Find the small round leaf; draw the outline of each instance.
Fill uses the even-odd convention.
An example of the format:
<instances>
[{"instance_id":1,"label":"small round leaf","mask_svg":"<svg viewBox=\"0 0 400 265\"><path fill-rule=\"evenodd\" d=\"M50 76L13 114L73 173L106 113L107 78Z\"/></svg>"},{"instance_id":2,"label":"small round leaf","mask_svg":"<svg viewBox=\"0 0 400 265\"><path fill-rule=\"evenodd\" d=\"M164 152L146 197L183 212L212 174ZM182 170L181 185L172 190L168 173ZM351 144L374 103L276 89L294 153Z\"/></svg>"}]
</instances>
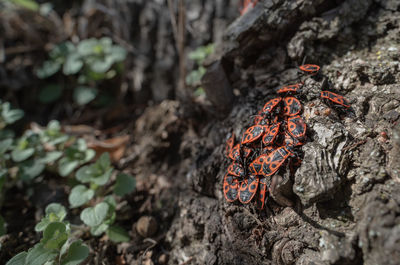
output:
<instances>
[{"instance_id":1,"label":"small round leaf","mask_svg":"<svg viewBox=\"0 0 400 265\"><path fill-rule=\"evenodd\" d=\"M104 221L106 217L108 212L109 206L107 203L103 202L98 204L94 207L87 208L82 211L80 217L83 222L87 225L93 227L98 226Z\"/></svg>"},{"instance_id":2,"label":"small round leaf","mask_svg":"<svg viewBox=\"0 0 400 265\"><path fill-rule=\"evenodd\" d=\"M94 195L94 191L90 189L83 185L77 185L72 189L68 199L70 204L70 205L71 208L75 208L83 205L92 199Z\"/></svg>"},{"instance_id":3,"label":"small round leaf","mask_svg":"<svg viewBox=\"0 0 400 265\"><path fill-rule=\"evenodd\" d=\"M99 91L95 88L87 87L83 86L79 86L74 89L73 97L75 102L79 105L85 105L92 101L97 96L98 92Z\"/></svg>"}]
</instances>

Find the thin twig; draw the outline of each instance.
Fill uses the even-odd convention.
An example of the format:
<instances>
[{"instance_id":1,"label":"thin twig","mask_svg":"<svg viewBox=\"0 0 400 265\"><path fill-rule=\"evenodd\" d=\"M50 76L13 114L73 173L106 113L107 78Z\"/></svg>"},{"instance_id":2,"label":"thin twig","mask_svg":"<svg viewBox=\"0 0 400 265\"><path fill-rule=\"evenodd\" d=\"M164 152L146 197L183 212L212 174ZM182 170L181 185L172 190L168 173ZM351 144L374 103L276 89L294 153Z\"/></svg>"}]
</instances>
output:
<instances>
[{"instance_id":1,"label":"thin twig","mask_svg":"<svg viewBox=\"0 0 400 265\"><path fill-rule=\"evenodd\" d=\"M169 0L167 1L170 14L171 22L172 26L173 34L177 48L178 50L178 32L176 19L174 11L173 6L172 0Z\"/></svg>"},{"instance_id":2,"label":"thin twig","mask_svg":"<svg viewBox=\"0 0 400 265\"><path fill-rule=\"evenodd\" d=\"M186 16L185 1L183 0L179 0L179 6L178 29L178 42L179 64L179 70L178 95L181 99L187 99L186 95L185 82L186 73L185 60L186 62L185 53L185 34L186 30L185 26L186 22Z\"/></svg>"}]
</instances>

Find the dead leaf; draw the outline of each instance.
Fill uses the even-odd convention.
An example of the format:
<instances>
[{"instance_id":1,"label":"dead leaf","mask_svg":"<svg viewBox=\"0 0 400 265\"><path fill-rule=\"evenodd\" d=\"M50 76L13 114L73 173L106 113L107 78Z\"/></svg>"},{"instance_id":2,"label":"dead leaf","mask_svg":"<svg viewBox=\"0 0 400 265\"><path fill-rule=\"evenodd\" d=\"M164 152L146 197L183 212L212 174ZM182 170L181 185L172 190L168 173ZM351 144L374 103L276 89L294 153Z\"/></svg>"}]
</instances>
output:
<instances>
[{"instance_id":1,"label":"dead leaf","mask_svg":"<svg viewBox=\"0 0 400 265\"><path fill-rule=\"evenodd\" d=\"M87 144L89 148L90 148L96 151L96 157L99 157L102 153L107 152L109 152L111 159L113 162L117 162L124 156L127 145L130 139L129 135L123 135L125 136L120 136L100 141L98 140L88 140Z\"/></svg>"},{"instance_id":2,"label":"dead leaf","mask_svg":"<svg viewBox=\"0 0 400 265\"><path fill-rule=\"evenodd\" d=\"M125 265L126 263L125 259L123 255L118 255L117 257L116 255L116 259L115 261L117 265Z\"/></svg>"},{"instance_id":3,"label":"dead leaf","mask_svg":"<svg viewBox=\"0 0 400 265\"><path fill-rule=\"evenodd\" d=\"M64 125L63 127L62 125L62 129L66 134L75 135L100 135L100 131L90 126L84 125Z\"/></svg>"}]
</instances>

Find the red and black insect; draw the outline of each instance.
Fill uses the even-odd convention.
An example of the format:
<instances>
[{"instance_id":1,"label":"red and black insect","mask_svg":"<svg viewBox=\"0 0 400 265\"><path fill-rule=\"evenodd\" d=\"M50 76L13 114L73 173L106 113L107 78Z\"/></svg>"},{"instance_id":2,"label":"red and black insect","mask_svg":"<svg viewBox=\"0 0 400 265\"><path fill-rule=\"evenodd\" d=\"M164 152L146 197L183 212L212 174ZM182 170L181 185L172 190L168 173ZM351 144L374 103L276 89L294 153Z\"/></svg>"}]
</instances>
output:
<instances>
[{"instance_id":1,"label":"red and black insect","mask_svg":"<svg viewBox=\"0 0 400 265\"><path fill-rule=\"evenodd\" d=\"M284 108L283 109L283 115L286 116L294 116L300 113L302 108L302 106L299 100L293 97L285 97L283 101Z\"/></svg>"},{"instance_id":2,"label":"red and black insect","mask_svg":"<svg viewBox=\"0 0 400 265\"><path fill-rule=\"evenodd\" d=\"M266 131L268 130L268 126L266 125L256 125L249 127L244 133L242 139L242 144L246 144L254 142L261 138Z\"/></svg>"},{"instance_id":3,"label":"red and black insect","mask_svg":"<svg viewBox=\"0 0 400 265\"><path fill-rule=\"evenodd\" d=\"M261 171L263 176L271 176L278 171L279 168L284 164L286 160L289 156L293 155L293 153L286 148L288 147L283 146L278 148L269 154L264 161L262 167L262 171Z\"/></svg>"},{"instance_id":4,"label":"red and black insect","mask_svg":"<svg viewBox=\"0 0 400 265\"><path fill-rule=\"evenodd\" d=\"M234 145L235 137L233 132L232 134L228 139L225 146L225 155L226 155L228 159L231 152Z\"/></svg>"},{"instance_id":5,"label":"red and black insect","mask_svg":"<svg viewBox=\"0 0 400 265\"><path fill-rule=\"evenodd\" d=\"M342 96L338 94L328 91L321 91L321 98L328 100L331 102L335 103L337 105L341 106L345 108L350 108L350 105L346 99Z\"/></svg>"},{"instance_id":6,"label":"red and black insect","mask_svg":"<svg viewBox=\"0 0 400 265\"><path fill-rule=\"evenodd\" d=\"M292 94L297 93L299 89L300 89L303 84L301 83L297 83L297 84L286 86L281 88L276 92L279 94Z\"/></svg>"},{"instance_id":7,"label":"red and black insect","mask_svg":"<svg viewBox=\"0 0 400 265\"><path fill-rule=\"evenodd\" d=\"M239 201L245 204L249 203L253 198L255 195L257 191L259 180L256 176L249 176L249 178L243 181L240 186L239 189Z\"/></svg>"},{"instance_id":8,"label":"red and black insect","mask_svg":"<svg viewBox=\"0 0 400 265\"><path fill-rule=\"evenodd\" d=\"M264 106L262 110L262 114L268 116L270 116L276 108L278 108L279 103L283 100L282 99L281 97L277 97L277 98L272 99L267 102Z\"/></svg>"},{"instance_id":9,"label":"red and black insect","mask_svg":"<svg viewBox=\"0 0 400 265\"><path fill-rule=\"evenodd\" d=\"M273 146L268 146L264 147L262 151L264 154L268 154L275 150L276 148Z\"/></svg>"},{"instance_id":10,"label":"red and black insect","mask_svg":"<svg viewBox=\"0 0 400 265\"><path fill-rule=\"evenodd\" d=\"M241 159L241 152L240 148L241 148L240 144L236 144L232 149L230 153L229 154L229 158L235 161L240 161Z\"/></svg>"},{"instance_id":11,"label":"red and black insect","mask_svg":"<svg viewBox=\"0 0 400 265\"><path fill-rule=\"evenodd\" d=\"M313 75L317 74L320 69L320 66L313 64L304 64L306 65L301 65L299 68L299 69L308 74Z\"/></svg>"},{"instance_id":12,"label":"red and black insect","mask_svg":"<svg viewBox=\"0 0 400 265\"><path fill-rule=\"evenodd\" d=\"M289 117L287 120L287 130L290 135L294 138L300 142L305 137L306 133L306 124L300 115L296 115L298 116Z\"/></svg>"},{"instance_id":13,"label":"red and black insect","mask_svg":"<svg viewBox=\"0 0 400 265\"><path fill-rule=\"evenodd\" d=\"M265 122L264 121L264 116L262 114L262 110L260 110L257 115L255 115L254 121L254 125L265 125L261 123Z\"/></svg>"},{"instance_id":14,"label":"red and black insect","mask_svg":"<svg viewBox=\"0 0 400 265\"><path fill-rule=\"evenodd\" d=\"M241 155L243 158L244 159L248 158L253 151L252 148L249 148L245 146L242 146L241 151L240 150Z\"/></svg>"},{"instance_id":15,"label":"red and black insect","mask_svg":"<svg viewBox=\"0 0 400 265\"><path fill-rule=\"evenodd\" d=\"M298 140L292 136L291 135L288 131L285 131L284 136L284 142L286 146L294 147L297 146L303 145L304 143Z\"/></svg>"},{"instance_id":16,"label":"red and black insect","mask_svg":"<svg viewBox=\"0 0 400 265\"><path fill-rule=\"evenodd\" d=\"M273 144L279 132L279 129L281 124L279 121L278 123L272 124L269 128L268 130L264 135L262 139L263 144L265 145L269 145Z\"/></svg>"},{"instance_id":17,"label":"red and black insect","mask_svg":"<svg viewBox=\"0 0 400 265\"><path fill-rule=\"evenodd\" d=\"M245 176L245 171L244 167L239 163L237 162L233 162L228 166L227 173L229 174L237 177L244 178Z\"/></svg>"},{"instance_id":18,"label":"red and black insect","mask_svg":"<svg viewBox=\"0 0 400 265\"><path fill-rule=\"evenodd\" d=\"M262 175L262 166L264 162L267 159L268 155L269 154L262 154L259 156L253 161L249 164L249 169L251 173L251 174L256 175Z\"/></svg>"},{"instance_id":19,"label":"red and black insect","mask_svg":"<svg viewBox=\"0 0 400 265\"><path fill-rule=\"evenodd\" d=\"M234 176L227 174L226 174L224 178L223 186L223 190L225 199L229 202L233 202L236 200L237 200L239 192L239 185L238 181Z\"/></svg>"},{"instance_id":20,"label":"red and black insect","mask_svg":"<svg viewBox=\"0 0 400 265\"><path fill-rule=\"evenodd\" d=\"M268 186L266 178L261 178L259 181L259 208L260 210L263 209L266 201L267 195L267 186Z\"/></svg>"}]
</instances>

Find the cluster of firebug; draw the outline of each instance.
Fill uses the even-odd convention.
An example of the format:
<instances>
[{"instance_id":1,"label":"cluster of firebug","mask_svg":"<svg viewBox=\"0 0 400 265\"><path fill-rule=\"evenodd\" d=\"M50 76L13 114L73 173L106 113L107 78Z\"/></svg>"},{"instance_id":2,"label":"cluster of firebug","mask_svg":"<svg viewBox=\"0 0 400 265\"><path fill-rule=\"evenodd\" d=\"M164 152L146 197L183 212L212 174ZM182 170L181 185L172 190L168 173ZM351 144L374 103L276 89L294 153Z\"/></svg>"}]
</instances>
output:
<instances>
[{"instance_id":1,"label":"cluster of firebug","mask_svg":"<svg viewBox=\"0 0 400 265\"><path fill-rule=\"evenodd\" d=\"M306 136L307 126L300 114L302 111L302 104L296 96L300 91L305 82L301 81L299 83L286 86L277 90L278 96L266 102L262 109L255 116L253 125L246 129L240 141L237 144L233 132L227 141L225 151L226 156L232 161L228 168L223 181L223 190L224 196L228 202L233 202L237 200L244 204L250 203L255 196L259 199L257 201L260 209L263 209L268 195L272 190L270 185L275 174L283 173L288 167L292 176L301 163L300 147L306 142ZM331 91L325 90L320 92L320 97L325 100L328 104L337 107L347 109L351 106L344 97ZM308 77L318 75L320 68L318 65L306 64L299 67L302 72Z\"/></svg>"}]
</instances>

